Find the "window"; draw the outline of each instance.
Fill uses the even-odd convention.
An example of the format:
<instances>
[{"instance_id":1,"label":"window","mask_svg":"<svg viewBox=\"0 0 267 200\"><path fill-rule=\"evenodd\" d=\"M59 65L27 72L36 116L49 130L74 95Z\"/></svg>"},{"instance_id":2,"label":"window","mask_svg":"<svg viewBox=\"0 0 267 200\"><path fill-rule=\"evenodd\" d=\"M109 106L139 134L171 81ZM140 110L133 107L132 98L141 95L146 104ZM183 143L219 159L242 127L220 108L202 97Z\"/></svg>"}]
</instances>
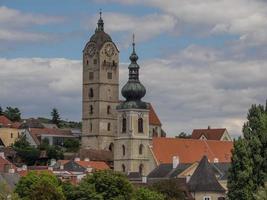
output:
<instances>
[{"instance_id":1,"label":"window","mask_svg":"<svg viewBox=\"0 0 267 200\"><path fill-rule=\"evenodd\" d=\"M138 120L138 131L139 133L143 133L143 120L144 119L140 118Z\"/></svg>"},{"instance_id":2,"label":"window","mask_svg":"<svg viewBox=\"0 0 267 200\"><path fill-rule=\"evenodd\" d=\"M126 170L126 168L124 164L122 164L122 172L125 172Z\"/></svg>"},{"instance_id":3,"label":"window","mask_svg":"<svg viewBox=\"0 0 267 200\"><path fill-rule=\"evenodd\" d=\"M92 132L93 127L91 122L90 124L90 132Z\"/></svg>"},{"instance_id":4,"label":"window","mask_svg":"<svg viewBox=\"0 0 267 200\"><path fill-rule=\"evenodd\" d=\"M106 60L103 61L103 66L106 66Z\"/></svg>"},{"instance_id":5,"label":"window","mask_svg":"<svg viewBox=\"0 0 267 200\"><path fill-rule=\"evenodd\" d=\"M111 129L111 123L108 123L107 126L107 131L110 131Z\"/></svg>"},{"instance_id":6,"label":"window","mask_svg":"<svg viewBox=\"0 0 267 200\"><path fill-rule=\"evenodd\" d=\"M122 153L124 157L125 155L125 151L126 153L125 147L126 146L122 145Z\"/></svg>"},{"instance_id":7,"label":"window","mask_svg":"<svg viewBox=\"0 0 267 200\"><path fill-rule=\"evenodd\" d=\"M209 196L205 196L204 195L203 200L211 200L211 197Z\"/></svg>"},{"instance_id":8,"label":"window","mask_svg":"<svg viewBox=\"0 0 267 200\"><path fill-rule=\"evenodd\" d=\"M89 63L87 59L86 62L87 66Z\"/></svg>"},{"instance_id":9,"label":"window","mask_svg":"<svg viewBox=\"0 0 267 200\"><path fill-rule=\"evenodd\" d=\"M143 170L144 166L145 165L141 164L139 166L139 171L140 175L143 175Z\"/></svg>"},{"instance_id":10,"label":"window","mask_svg":"<svg viewBox=\"0 0 267 200\"><path fill-rule=\"evenodd\" d=\"M142 155L143 154L143 150L144 146L142 143L139 147L139 155Z\"/></svg>"},{"instance_id":11,"label":"window","mask_svg":"<svg viewBox=\"0 0 267 200\"><path fill-rule=\"evenodd\" d=\"M94 61L94 64L97 64L97 59L94 59L93 63Z\"/></svg>"},{"instance_id":12,"label":"window","mask_svg":"<svg viewBox=\"0 0 267 200\"><path fill-rule=\"evenodd\" d=\"M122 133L125 133L126 131L126 125L127 121L126 118L123 118L122 123Z\"/></svg>"},{"instance_id":13,"label":"window","mask_svg":"<svg viewBox=\"0 0 267 200\"><path fill-rule=\"evenodd\" d=\"M94 78L94 72L89 72L89 80L93 80Z\"/></svg>"},{"instance_id":14,"label":"window","mask_svg":"<svg viewBox=\"0 0 267 200\"><path fill-rule=\"evenodd\" d=\"M90 88L89 91L89 98L93 98L94 95L93 88Z\"/></svg>"},{"instance_id":15,"label":"window","mask_svg":"<svg viewBox=\"0 0 267 200\"><path fill-rule=\"evenodd\" d=\"M114 144L112 142L109 146L109 151L113 152L114 148Z\"/></svg>"},{"instance_id":16,"label":"window","mask_svg":"<svg viewBox=\"0 0 267 200\"><path fill-rule=\"evenodd\" d=\"M13 133L11 133L11 138L13 138Z\"/></svg>"},{"instance_id":17,"label":"window","mask_svg":"<svg viewBox=\"0 0 267 200\"><path fill-rule=\"evenodd\" d=\"M110 110L111 108L109 104L107 107L107 114L110 114Z\"/></svg>"},{"instance_id":18,"label":"window","mask_svg":"<svg viewBox=\"0 0 267 200\"><path fill-rule=\"evenodd\" d=\"M94 106L90 105L90 114L93 114L93 107Z\"/></svg>"},{"instance_id":19,"label":"window","mask_svg":"<svg viewBox=\"0 0 267 200\"><path fill-rule=\"evenodd\" d=\"M112 72L108 72L107 74L107 78L110 79L112 79Z\"/></svg>"},{"instance_id":20,"label":"window","mask_svg":"<svg viewBox=\"0 0 267 200\"><path fill-rule=\"evenodd\" d=\"M114 60L113 59L112 66L114 66L115 68L116 64Z\"/></svg>"}]
</instances>

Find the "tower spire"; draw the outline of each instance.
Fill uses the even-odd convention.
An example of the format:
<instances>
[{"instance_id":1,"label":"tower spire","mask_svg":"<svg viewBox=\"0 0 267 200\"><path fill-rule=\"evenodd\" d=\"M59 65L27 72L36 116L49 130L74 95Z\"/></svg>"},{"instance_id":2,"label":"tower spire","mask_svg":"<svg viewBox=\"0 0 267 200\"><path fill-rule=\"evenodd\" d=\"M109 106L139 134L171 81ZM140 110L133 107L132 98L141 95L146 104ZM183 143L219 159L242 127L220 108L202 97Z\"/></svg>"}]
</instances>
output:
<instances>
[{"instance_id":1,"label":"tower spire","mask_svg":"<svg viewBox=\"0 0 267 200\"><path fill-rule=\"evenodd\" d=\"M104 22L102 18L102 9L100 9L99 14L99 19L97 24L98 24L97 32L98 31L104 31Z\"/></svg>"}]
</instances>

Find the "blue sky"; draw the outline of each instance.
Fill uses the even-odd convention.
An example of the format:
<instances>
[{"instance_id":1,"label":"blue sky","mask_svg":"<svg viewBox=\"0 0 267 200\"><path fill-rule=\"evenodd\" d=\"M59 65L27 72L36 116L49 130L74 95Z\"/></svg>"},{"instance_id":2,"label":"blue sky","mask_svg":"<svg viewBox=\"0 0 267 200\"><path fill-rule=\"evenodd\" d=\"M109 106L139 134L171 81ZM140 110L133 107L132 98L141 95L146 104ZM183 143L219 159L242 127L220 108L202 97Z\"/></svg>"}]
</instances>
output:
<instances>
[{"instance_id":1,"label":"blue sky","mask_svg":"<svg viewBox=\"0 0 267 200\"><path fill-rule=\"evenodd\" d=\"M120 87L126 82L128 60L131 50L131 34L136 33L137 51L141 68L141 79L147 89L146 101L152 102L168 134L172 136L182 131L190 133L193 128L220 127L228 128L231 134L236 136L241 134L241 127L245 120L247 109L252 104L265 103L267 84L265 75L267 71L266 47L267 41L267 3L260 0L226 0L222 1L206 0L105 0L44 0L40 1L32 0L0 0L0 73L1 87L0 104L3 108L9 105L20 107L24 117L49 116L51 107L58 107L64 119L81 120L81 60L83 47L93 33L97 23L99 9L102 8L106 31L110 34L120 50Z\"/></svg>"}]
</instances>

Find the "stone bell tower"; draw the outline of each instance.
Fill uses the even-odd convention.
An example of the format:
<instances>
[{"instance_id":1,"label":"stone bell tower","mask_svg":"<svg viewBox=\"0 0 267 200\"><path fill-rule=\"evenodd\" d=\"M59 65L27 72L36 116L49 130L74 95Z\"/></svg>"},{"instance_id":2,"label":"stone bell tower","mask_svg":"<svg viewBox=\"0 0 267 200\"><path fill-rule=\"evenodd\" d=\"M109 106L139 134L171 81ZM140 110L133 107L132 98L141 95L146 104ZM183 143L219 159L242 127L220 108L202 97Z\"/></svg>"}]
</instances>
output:
<instances>
[{"instance_id":1,"label":"stone bell tower","mask_svg":"<svg viewBox=\"0 0 267 200\"><path fill-rule=\"evenodd\" d=\"M104 23L102 18L102 14L100 11L100 15L95 32L85 46L83 53L83 76L82 109L82 144L83 148L102 149L109 149L113 151L113 144L115 135L117 131L117 114L116 107L119 101L118 89L119 85L119 51L109 35L104 30Z\"/></svg>"},{"instance_id":2,"label":"stone bell tower","mask_svg":"<svg viewBox=\"0 0 267 200\"><path fill-rule=\"evenodd\" d=\"M117 108L118 114L118 128L117 135L115 139L114 164L114 170L127 173L134 172L139 172L142 176L146 176L151 170L150 163L150 154L149 147L151 144L152 139L149 133L149 104L140 100L145 96L146 90L144 86L140 83L139 78L139 66L137 63L138 57L135 50L134 36L133 38L133 51L130 57L131 62L128 68L129 70L129 77L128 82L124 86L121 91L122 95L126 100L120 103Z\"/></svg>"}]
</instances>

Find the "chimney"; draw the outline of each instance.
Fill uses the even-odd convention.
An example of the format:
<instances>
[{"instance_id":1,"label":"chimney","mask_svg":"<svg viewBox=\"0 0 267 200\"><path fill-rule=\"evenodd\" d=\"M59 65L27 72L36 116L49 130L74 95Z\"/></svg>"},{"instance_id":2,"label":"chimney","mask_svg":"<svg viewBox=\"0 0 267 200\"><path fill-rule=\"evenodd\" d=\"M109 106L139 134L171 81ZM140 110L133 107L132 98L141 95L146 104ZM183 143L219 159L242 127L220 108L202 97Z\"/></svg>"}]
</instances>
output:
<instances>
[{"instance_id":1,"label":"chimney","mask_svg":"<svg viewBox=\"0 0 267 200\"><path fill-rule=\"evenodd\" d=\"M214 163L219 163L219 159L218 158L214 158Z\"/></svg>"},{"instance_id":2,"label":"chimney","mask_svg":"<svg viewBox=\"0 0 267 200\"><path fill-rule=\"evenodd\" d=\"M60 164L60 170L64 170L64 165L62 164Z\"/></svg>"},{"instance_id":3,"label":"chimney","mask_svg":"<svg viewBox=\"0 0 267 200\"><path fill-rule=\"evenodd\" d=\"M147 177L146 176L142 176L142 183L147 183Z\"/></svg>"},{"instance_id":4,"label":"chimney","mask_svg":"<svg viewBox=\"0 0 267 200\"><path fill-rule=\"evenodd\" d=\"M173 156L173 162L172 160L173 168L173 169L177 168L177 167L179 164L179 156Z\"/></svg>"},{"instance_id":5,"label":"chimney","mask_svg":"<svg viewBox=\"0 0 267 200\"><path fill-rule=\"evenodd\" d=\"M27 170L27 165L22 165L22 170L25 171Z\"/></svg>"},{"instance_id":6,"label":"chimney","mask_svg":"<svg viewBox=\"0 0 267 200\"><path fill-rule=\"evenodd\" d=\"M50 166L54 166L56 164L56 160L55 159L51 159L50 164Z\"/></svg>"},{"instance_id":7,"label":"chimney","mask_svg":"<svg viewBox=\"0 0 267 200\"><path fill-rule=\"evenodd\" d=\"M11 168L10 168L8 172L9 173L15 174L13 173L15 173L15 169Z\"/></svg>"},{"instance_id":8,"label":"chimney","mask_svg":"<svg viewBox=\"0 0 267 200\"><path fill-rule=\"evenodd\" d=\"M1 156L4 160L5 158L4 152L0 152L0 158Z\"/></svg>"},{"instance_id":9,"label":"chimney","mask_svg":"<svg viewBox=\"0 0 267 200\"><path fill-rule=\"evenodd\" d=\"M91 160L88 158L86 158L83 160L89 162Z\"/></svg>"},{"instance_id":10,"label":"chimney","mask_svg":"<svg viewBox=\"0 0 267 200\"><path fill-rule=\"evenodd\" d=\"M80 161L80 159L81 158L77 157L73 160L76 162L76 161Z\"/></svg>"},{"instance_id":11,"label":"chimney","mask_svg":"<svg viewBox=\"0 0 267 200\"><path fill-rule=\"evenodd\" d=\"M208 130L211 129L210 125L209 127L208 125Z\"/></svg>"}]
</instances>

